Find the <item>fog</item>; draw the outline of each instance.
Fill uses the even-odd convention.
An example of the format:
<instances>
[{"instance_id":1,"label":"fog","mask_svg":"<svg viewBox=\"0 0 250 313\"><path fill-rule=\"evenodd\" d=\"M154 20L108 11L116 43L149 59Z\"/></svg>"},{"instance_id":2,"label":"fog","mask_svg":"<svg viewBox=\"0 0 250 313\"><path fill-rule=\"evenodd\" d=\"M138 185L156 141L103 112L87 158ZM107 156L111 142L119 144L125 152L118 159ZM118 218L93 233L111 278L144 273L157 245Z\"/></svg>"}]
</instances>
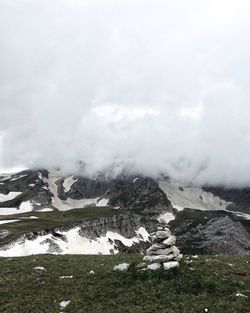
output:
<instances>
[{"instance_id":1,"label":"fog","mask_svg":"<svg viewBox=\"0 0 250 313\"><path fill-rule=\"evenodd\" d=\"M159 1L57 0L0 0L0 168L29 167L59 167L66 172L77 172L80 159L83 163L85 175L94 175L100 171L107 170L118 173L124 168L147 175L155 176L165 174L177 180L199 184L221 184L233 186L250 186L250 2L241 0L221 0L199 1L191 0Z\"/></svg>"}]
</instances>

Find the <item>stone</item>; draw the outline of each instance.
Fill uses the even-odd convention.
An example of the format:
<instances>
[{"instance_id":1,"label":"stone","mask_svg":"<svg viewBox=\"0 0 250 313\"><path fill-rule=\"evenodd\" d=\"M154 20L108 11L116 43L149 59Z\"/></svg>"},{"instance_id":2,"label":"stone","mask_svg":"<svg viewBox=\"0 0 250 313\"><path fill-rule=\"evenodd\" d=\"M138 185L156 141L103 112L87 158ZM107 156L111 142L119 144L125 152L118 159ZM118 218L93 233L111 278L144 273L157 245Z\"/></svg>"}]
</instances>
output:
<instances>
[{"instance_id":1,"label":"stone","mask_svg":"<svg viewBox=\"0 0 250 313\"><path fill-rule=\"evenodd\" d=\"M175 257L178 257L180 255L180 251L179 250L176 246L172 246L172 250Z\"/></svg>"},{"instance_id":2,"label":"stone","mask_svg":"<svg viewBox=\"0 0 250 313\"><path fill-rule=\"evenodd\" d=\"M131 264L125 263L124 263L114 266L113 270L116 271L127 271L130 265Z\"/></svg>"},{"instance_id":3,"label":"stone","mask_svg":"<svg viewBox=\"0 0 250 313\"><path fill-rule=\"evenodd\" d=\"M179 262L183 257L183 254L180 254L174 258L174 260Z\"/></svg>"},{"instance_id":4,"label":"stone","mask_svg":"<svg viewBox=\"0 0 250 313\"><path fill-rule=\"evenodd\" d=\"M45 271L47 270L43 267L38 266L33 268L35 270L41 271Z\"/></svg>"},{"instance_id":5,"label":"stone","mask_svg":"<svg viewBox=\"0 0 250 313\"><path fill-rule=\"evenodd\" d=\"M163 263L163 266L165 270L171 269L172 268L179 267L179 262L175 261L173 261L169 262Z\"/></svg>"},{"instance_id":6,"label":"stone","mask_svg":"<svg viewBox=\"0 0 250 313\"><path fill-rule=\"evenodd\" d=\"M161 218L157 221L159 221L159 224L164 225L164 226L168 224L166 223L165 219Z\"/></svg>"},{"instance_id":7,"label":"stone","mask_svg":"<svg viewBox=\"0 0 250 313\"><path fill-rule=\"evenodd\" d=\"M150 247L147 251L147 255L167 255L172 253L173 251L172 252L172 247L163 249L155 250L151 250L151 249Z\"/></svg>"},{"instance_id":8,"label":"stone","mask_svg":"<svg viewBox=\"0 0 250 313\"><path fill-rule=\"evenodd\" d=\"M161 264L159 263L154 263L149 265L146 267L150 270L155 271L161 268Z\"/></svg>"},{"instance_id":9,"label":"stone","mask_svg":"<svg viewBox=\"0 0 250 313\"><path fill-rule=\"evenodd\" d=\"M156 251L157 250L166 248L167 246L161 243L154 243L148 250L152 251Z\"/></svg>"},{"instance_id":10,"label":"stone","mask_svg":"<svg viewBox=\"0 0 250 313\"><path fill-rule=\"evenodd\" d=\"M147 263L145 263L143 262L138 264L134 267L139 270L142 269L146 268L147 267Z\"/></svg>"},{"instance_id":11,"label":"stone","mask_svg":"<svg viewBox=\"0 0 250 313\"><path fill-rule=\"evenodd\" d=\"M167 246L172 246L176 244L176 236L173 235L171 236L167 239L165 239L162 243Z\"/></svg>"},{"instance_id":12,"label":"stone","mask_svg":"<svg viewBox=\"0 0 250 313\"><path fill-rule=\"evenodd\" d=\"M148 262L165 262L169 261L174 260L174 255L172 254L168 254L170 255L162 255L150 256L148 255L143 258L143 261Z\"/></svg>"},{"instance_id":13,"label":"stone","mask_svg":"<svg viewBox=\"0 0 250 313\"><path fill-rule=\"evenodd\" d=\"M163 231L157 231L155 236L157 237L155 238L161 239L165 239L171 236L171 234L170 230L167 230Z\"/></svg>"},{"instance_id":14,"label":"stone","mask_svg":"<svg viewBox=\"0 0 250 313\"><path fill-rule=\"evenodd\" d=\"M158 226L157 229L159 231L164 230L164 227L160 226Z\"/></svg>"},{"instance_id":15,"label":"stone","mask_svg":"<svg viewBox=\"0 0 250 313\"><path fill-rule=\"evenodd\" d=\"M72 302L69 300L67 301L63 301L59 303L60 309L63 310Z\"/></svg>"}]
</instances>

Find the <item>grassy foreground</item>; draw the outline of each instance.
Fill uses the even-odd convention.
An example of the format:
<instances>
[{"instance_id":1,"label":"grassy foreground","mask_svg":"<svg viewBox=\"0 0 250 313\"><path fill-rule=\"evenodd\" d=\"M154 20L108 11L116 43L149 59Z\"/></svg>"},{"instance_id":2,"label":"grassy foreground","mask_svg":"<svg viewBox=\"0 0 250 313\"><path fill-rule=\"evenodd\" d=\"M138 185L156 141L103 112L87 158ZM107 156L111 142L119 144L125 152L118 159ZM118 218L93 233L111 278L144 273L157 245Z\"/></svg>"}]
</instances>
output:
<instances>
[{"instance_id":1,"label":"grassy foreground","mask_svg":"<svg viewBox=\"0 0 250 313\"><path fill-rule=\"evenodd\" d=\"M102 313L107 312L116 313L130 312L151 313L155 312L178 313L206 312L229 313L250 313L250 257L200 257L190 264L186 264L186 257L179 268L170 271L144 272L138 273L132 269L128 272L124 273L112 271L114 265L124 262L130 263L142 260L140 255L96 256L58 256L44 255L19 258L0 258L0 312L13 313L53 313L66 312L79 313L83 312ZM64 310L60 310L59 303L64 300L71 300L71 302ZM73 279L60 279L59 276L73 275ZM46 271L34 270L36 266L44 267ZM236 296L237 292L247 297ZM90 271L96 272L92 275Z\"/></svg>"}]
</instances>

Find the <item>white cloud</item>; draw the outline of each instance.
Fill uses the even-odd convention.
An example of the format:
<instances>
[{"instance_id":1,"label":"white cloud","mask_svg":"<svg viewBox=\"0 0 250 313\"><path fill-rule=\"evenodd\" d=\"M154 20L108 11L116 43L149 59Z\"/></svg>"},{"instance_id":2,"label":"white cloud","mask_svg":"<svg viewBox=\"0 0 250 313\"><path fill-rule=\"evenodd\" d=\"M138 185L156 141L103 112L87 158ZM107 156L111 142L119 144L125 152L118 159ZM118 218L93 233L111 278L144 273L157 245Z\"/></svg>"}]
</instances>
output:
<instances>
[{"instance_id":1,"label":"white cloud","mask_svg":"<svg viewBox=\"0 0 250 313\"><path fill-rule=\"evenodd\" d=\"M125 164L150 175L166 172L178 179L207 183L249 184L250 126L249 92L250 6L249 1L223 0L202 2L197 0L186 1L140 0L131 1L71 0L56 1L40 0L1 0L0 5L0 130L3 134L0 163L0 167L25 166L60 166L70 172L80 158L85 162L89 173L115 165L119 171Z\"/></svg>"}]
</instances>

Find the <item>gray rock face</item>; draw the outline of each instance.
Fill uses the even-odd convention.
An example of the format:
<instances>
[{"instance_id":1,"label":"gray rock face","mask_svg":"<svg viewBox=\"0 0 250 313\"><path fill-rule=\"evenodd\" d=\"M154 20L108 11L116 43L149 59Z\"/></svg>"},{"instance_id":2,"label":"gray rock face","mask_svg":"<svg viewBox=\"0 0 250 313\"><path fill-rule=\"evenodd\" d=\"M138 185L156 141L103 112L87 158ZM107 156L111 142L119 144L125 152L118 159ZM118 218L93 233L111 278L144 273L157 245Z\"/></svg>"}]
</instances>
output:
<instances>
[{"instance_id":1,"label":"gray rock face","mask_svg":"<svg viewBox=\"0 0 250 313\"><path fill-rule=\"evenodd\" d=\"M100 197L109 199L109 205L111 206L134 210L140 210L146 213L160 213L164 211L172 212L173 210L172 206L166 195L159 187L156 181L147 177L123 176L121 175L115 178L106 178L102 176L99 176L94 180L87 178L74 176L74 179L78 179L73 184L67 193L64 192L64 188L62 187L63 181L58 182L59 197L64 200L68 197L73 199L94 198Z\"/></svg>"},{"instance_id":2,"label":"gray rock face","mask_svg":"<svg viewBox=\"0 0 250 313\"><path fill-rule=\"evenodd\" d=\"M233 203L228 205L227 210L236 211L245 213L250 214L250 188L234 188L214 187L204 187L203 189L206 191L210 192L215 195L228 202L232 202Z\"/></svg>"},{"instance_id":3,"label":"gray rock face","mask_svg":"<svg viewBox=\"0 0 250 313\"><path fill-rule=\"evenodd\" d=\"M56 182L58 197L62 200L69 198L76 200L100 198L104 198L109 200L108 205L114 207L118 207L122 209L135 210L139 210L143 213L148 214L152 213L156 214L168 211L172 212L173 208L165 193L160 189L157 182L153 178L139 176L121 175L114 178L98 175L95 179L79 176L74 176L73 179L75 180L68 191L65 191L64 185L65 177L58 178ZM53 195L46 180L49 176L48 170L28 170L15 174L7 176L0 176L0 193L7 194L11 191L17 191L23 193L14 199L9 201L1 202L0 207L18 207L24 201L31 200L34 205L34 210L44 207L51 207Z\"/></svg>"},{"instance_id":4,"label":"gray rock face","mask_svg":"<svg viewBox=\"0 0 250 313\"><path fill-rule=\"evenodd\" d=\"M179 213L175 221L170 222L171 226L177 237L177 245L184 253L191 254L202 254L235 255L250 254L250 232L249 234L250 221L242 219L230 213L222 211L200 211L185 209L184 211Z\"/></svg>"},{"instance_id":5,"label":"gray rock face","mask_svg":"<svg viewBox=\"0 0 250 313\"><path fill-rule=\"evenodd\" d=\"M84 237L91 239L98 237L103 236L109 231L118 233L127 238L132 238L136 235L136 231L141 227L145 227L149 233L151 231L157 228L157 221L154 219L148 219L142 216L128 212L126 213L107 217L103 217L90 221L86 221L81 224L81 228L79 234Z\"/></svg>"},{"instance_id":6,"label":"gray rock face","mask_svg":"<svg viewBox=\"0 0 250 313\"><path fill-rule=\"evenodd\" d=\"M19 173L7 176L0 176L0 193L7 194L12 191L22 192L23 193L15 198L15 199L3 202L0 202L0 207L17 207L24 201L31 200L34 205L34 210L44 207L51 207L51 201L52 193L49 191L48 186L44 179L48 178L48 171L44 170L26 170Z\"/></svg>"}]
</instances>

